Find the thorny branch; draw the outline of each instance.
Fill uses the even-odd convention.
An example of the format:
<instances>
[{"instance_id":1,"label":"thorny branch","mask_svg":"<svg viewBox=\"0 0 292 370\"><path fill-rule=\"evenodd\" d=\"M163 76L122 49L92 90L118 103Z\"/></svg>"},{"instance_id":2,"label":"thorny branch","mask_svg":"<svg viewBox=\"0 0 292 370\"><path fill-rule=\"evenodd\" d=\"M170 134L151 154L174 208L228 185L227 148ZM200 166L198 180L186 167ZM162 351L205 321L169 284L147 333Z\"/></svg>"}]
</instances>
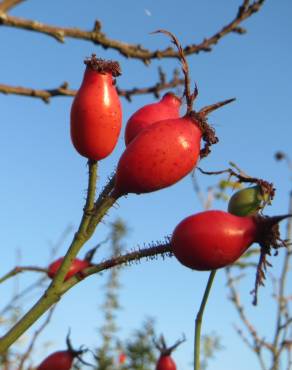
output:
<instances>
[{"instance_id":1,"label":"thorny branch","mask_svg":"<svg viewBox=\"0 0 292 370\"><path fill-rule=\"evenodd\" d=\"M104 48L114 49L127 58L138 59L148 65L152 59L171 58L179 58L179 52L170 47L165 49L152 51L145 48L139 44L131 44L109 38L101 30L101 23L96 20L92 30L88 31L75 28L61 27L49 25L33 20L26 19L19 17L12 16L6 13L12 5L8 7L4 5L0 14L0 25L27 30L40 33L45 34L63 43L67 37L82 40L89 41ZM213 46L217 44L219 40L228 34L233 33L241 34L246 33L244 29L239 26L245 20L260 10L266 0L257 0L252 2L244 0L241 6L240 6L234 19L214 34L197 44L191 44L185 47L183 51L185 55L197 54L200 52L210 52ZM16 4L21 1L5 1L9 4L11 3ZM1 11L1 3L0 8Z\"/></svg>"},{"instance_id":2,"label":"thorny branch","mask_svg":"<svg viewBox=\"0 0 292 370\"><path fill-rule=\"evenodd\" d=\"M77 274L68 281L64 283L62 291L65 292L81 280L88 276L119 266L124 265L128 265L139 261L145 258L149 260L156 259L159 255L163 258L172 256L171 247L167 241L163 243L155 244L145 248L135 250L131 252L111 258L107 260L94 265L85 269L81 274Z\"/></svg>"},{"instance_id":3,"label":"thorny branch","mask_svg":"<svg viewBox=\"0 0 292 370\"><path fill-rule=\"evenodd\" d=\"M108 269L122 265L126 265L144 258L155 258L159 255L166 256L172 256L171 248L169 242L155 244L145 248L139 248L123 255L119 255L104 261L97 264L91 264L91 266L85 269L80 273L76 273L75 280L70 279L74 282L74 286L78 281L82 280L88 276L95 274ZM11 270L12 272L19 271L17 272L31 271L43 273L47 274L47 269L34 266L29 267L17 267ZM5 279L1 278L1 282L16 275L16 273L9 273L5 275ZM72 284L70 283L65 286L69 285L71 289Z\"/></svg>"},{"instance_id":4,"label":"thorny branch","mask_svg":"<svg viewBox=\"0 0 292 370\"><path fill-rule=\"evenodd\" d=\"M6 85L7 84L0 84L0 93L18 95L42 99L45 103L49 103L51 98L60 96L65 97L72 97L76 95L77 91L78 90L70 89L68 84L69 83L65 82L57 88L49 89L36 89L27 87ZM117 87L118 94L123 97L130 101L131 101L133 96L137 95L152 94L156 97L159 97L160 93L164 90L171 89L184 84L184 80L180 78L178 72L174 70L172 78L167 82L165 74L160 68L159 70L159 79L157 83L152 86L146 87L128 89L122 89Z\"/></svg>"}]
</instances>

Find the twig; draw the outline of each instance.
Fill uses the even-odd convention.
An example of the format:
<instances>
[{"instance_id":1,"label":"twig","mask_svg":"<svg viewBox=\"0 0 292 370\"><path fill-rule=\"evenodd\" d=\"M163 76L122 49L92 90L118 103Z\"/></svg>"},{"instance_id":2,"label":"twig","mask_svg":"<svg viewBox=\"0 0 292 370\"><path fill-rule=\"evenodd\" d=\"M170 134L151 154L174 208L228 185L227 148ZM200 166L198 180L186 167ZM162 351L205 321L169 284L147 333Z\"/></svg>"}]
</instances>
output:
<instances>
[{"instance_id":1,"label":"twig","mask_svg":"<svg viewBox=\"0 0 292 370\"><path fill-rule=\"evenodd\" d=\"M253 351L254 350L253 345L246 336L243 332L241 328L240 328L235 325L233 325L234 329L237 333L238 335L246 345L249 349Z\"/></svg>"},{"instance_id":2,"label":"twig","mask_svg":"<svg viewBox=\"0 0 292 370\"><path fill-rule=\"evenodd\" d=\"M82 40L89 41L104 48L108 48L116 50L125 57L138 59L147 64L153 59L170 58L177 58L180 54L172 48L152 51L145 48L138 44L131 44L108 38L101 30L101 23L96 20L92 31L88 31L75 28L68 28L49 25L36 21L8 15L5 12L0 15L0 25L23 29L48 35L58 41L63 43L67 37ZM233 32L239 34L243 34L244 30L239 27L240 23L259 11L266 0L257 0L252 2L244 0L241 6L240 6L234 19L210 37L206 38L199 44L191 44L182 49L185 55L197 54L200 52L210 52L213 46L217 44L219 40L228 34Z\"/></svg>"},{"instance_id":3,"label":"twig","mask_svg":"<svg viewBox=\"0 0 292 370\"><path fill-rule=\"evenodd\" d=\"M267 204L274 198L276 189L274 188L273 183L269 183L268 181L255 177L250 176L248 175L239 168L235 163L231 162L229 163L231 167L230 167L224 170L218 171L205 171L201 168L198 167L198 169L202 174L209 175L214 175L229 174L229 180L233 177L237 178L238 182L241 183L246 183L255 184L259 186L263 195L267 196L268 201L263 202L266 204L267 202Z\"/></svg>"},{"instance_id":4,"label":"twig","mask_svg":"<svg viewBox=\"0 0 292 370\"><path fill-rule=\"evenodd\" d=\"M7 280L8 279L16 275L25 271L38 272L46 273L48 269L35 266L17 266L7 273L1 278L0 279L0 284Z\"/></svg>"},{"instance_id":5,"label":"twig","mask_svg":"<svg viewBox=\"0 0 292 370\"><path fill-rule=\"evenodd\" d=\"M20 292L13 296L11 300L2 308L0 312L0 316L3 316L7 312L13 308L14 304L25 296L29 293L30 293L37 288L41 287L46 280L47 280L47 276L42 276L42 277L30 285ZM57 253L59 249L63 244L68 235L72 230L72 226L68 225L66 228L60 236L58 240L52 245L50 247L50 255L48 261L49 263L53 260Z\"/></svg>"},{"instance_id":6,"label":"twig","mask_svg":"<svg viewBox=\"0 0 292 370\"><path fill-rule=\"evenodd\" d=\"M11 310L15 305L17 301L18 301L36 289L42 286L42 284L48 279L44 276L33 283L17 294L13 296L11 300L2 308L0 312L0 316L2 316Z\"/></svg>"},{"instance_id":7,"label":"twig","mask_svg":"<svg viewBox=\"0 0 292 370\"><path fill-rule=\"evenodd\" d=\"M76 95L77 91L68 87L69 86L67 82L64 82L60 87L51 89L36 89L27 87L6 85L7 84L0 84L0 93L7 94L17 95L41 99L46 103L49 103L51 98L58 97L72 97ZM184 80L179 77L178 73L174 71L172 79L168 81L166 81L164 74L161 70L159 73L160 79L156 84L152 86L146 87L128 89L122 89L117 87L118 94L122 97L126 98L129 101L131 101L133 96L140 95L148 94L152 94L156 97L159 97L160 93L164 90L171 89L184 84Z\"/></svg>"},{"instance_id":8,"label":"twig","mask_svg":"<svg viewBox=\"0 0 292 370\"><path fill-rule=\"evenodd\" d=\"M149 94L153 94L155 98L159 98L160 94L162 91L172 89L176 87L180 86L184 84L184 79L180 78L179 72L176 70L173 71L173 75L171 79L167 82L166 80L166 76L162 69L160 67L158 71L159 73L159 78L158 82L154 85L149 87L139 88L134 88L126 90L125 89L121 89L117 87L118 94L123 97L124 97L129 101L131 101L133 96Z\"/></svg>"},{"instance_id":9,"label":"twig","mask_svg":"<svg viewBox=\"0 0 292 370\"><path fill-rule=\"evenodd\" d=\"M255 350L253 343L250 343L248 339L245 335L242 330L235 325L234 324L234 328L237 333L242 340L247 346L250 350L255 351ZM266 370L267 368L267 367L260 352L259 349L257 347L256 351L259 351L259 352L256 352L262 370Z\"/></svg>"},{"instance_id":10,"label":"twig","mask_svg":"<svg viewBox=\"0 0 292 370\"><path fill-rule=\"evenodd\" d=\"M49 323L51 319L56 306L54 306L49 312L46 318L46 319L43 323L35 332L27 349L22 356L17 370L22 370L25 362L29 357L32 351L36 341L38 337L41 333L46 327Z\"/></svg>"},{"instance_id":11,"label":"twig","mask_svg":"<svg viewBox=\"0 0 292 370\"><path fill-rule=\"evenodd\" d=\"M240 297L236 289L234 284L234 280L231 276L230 271L230 267L225 269L227 276L227 284L230 290L231 295L230 299L234 305L238 313L241 320L249 333L253 339L254 343L253 347L253 351L257 354L260 359L261 355L261 348L264 347L272 353L273 351L273 346L258 336L258 332L257 331L246 316L244 308L240 301Z\"/></svg>"},{"instance_id":12,"label":"twig","mask_svg":"<svg viewBox=\"0 0 292 370\"><path fill-rule=\"evenodd\" d=\"M274 366L272 370L276 370L277 366L278 366L280 354L282 346L279 342L280 342L280 336L283 330L287 329L287 326L282 324L283 316L286 306L285 293L285 289L287 281L287 277L289 269L290 256L291 246L287 246L285 253L284 262L279 280L279 288L277 297L278 303L278 307L276 321L276 325L273 343L274 350L273 357ZM292 221L290 220L287 222L286 239L291 239L292 235ZM290 192L289 203L289 211L292 211L292 192ZM286 338L282 338L282 344L285 339Z\"/></svg>"},{"instance_id":13,"label":"twig","mask_svg":"<svg viewBox=\"0 0 292 370\"><path fill-rule=\"evenodd\" d=\"M181 63L182 71L184 75L184 96L186 97L187 107L187 116L192 111L193 103L194 99L198 96L198 91L197 86L195 89L193 93L191 93L191 83L189 70L189 66L187 61L182 47L176 36L172 33L166 30L162 29L161 29L154 32L152 33L162 33L168 36L176 47L178 51L178 57Z\"/></svg>"},{"instance_id":14,"label":"twig","mask_svg":"<svg viewBox=\"0 0 292 370\"><path fill-rule=\"evenodd\" d=\"M0 13L4 13L12 9L12 8L25 1L26 0L3 0L0 4Z\"/></svg>"}]
</instances>

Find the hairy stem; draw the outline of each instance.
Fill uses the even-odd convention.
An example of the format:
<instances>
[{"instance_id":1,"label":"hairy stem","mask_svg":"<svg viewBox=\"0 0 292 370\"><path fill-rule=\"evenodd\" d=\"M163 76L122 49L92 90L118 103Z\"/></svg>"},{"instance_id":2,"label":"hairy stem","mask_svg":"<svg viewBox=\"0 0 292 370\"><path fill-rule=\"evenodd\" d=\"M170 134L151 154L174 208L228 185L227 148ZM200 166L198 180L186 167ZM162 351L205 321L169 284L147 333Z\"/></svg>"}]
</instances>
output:
<instances>
[{"instance_id":1,"label":"hairy stem","mask_svg":"<svg viewBox=\"0 0 292 370\"><path fill-rule=\"evenodd\" d=\"M11 344L13 344L19 337L23 333L40 317L61 298L61 296L86 277L113 267L129 263L132 261L139 260L142 258L152 258L157 255L166 255L171 253L171 249L169 243L162 244L139 250L107 260L97 265L90 267L81 273L76 275L61 285L59 291L48 289L39 300L25 316L5 335L0 340L0 354L4 355Z\"/></svg>"},{"instance_id":2,"label":"hairy stem","mask_svg":"<svg viewBox=\"0 0 292 370\"><path fill-rule=\"evenodd\" d=\"M118 266L125 265L129 265L131 262L138 261L143 258L151 259L159 255L168 256L172 255L170 244L167 242L150 247L142 249L136 250L135 251L111 258L98 264L91 266L87 268L79 274L74 275L72 278L65 282L62 288L62 293L64 293L70 289L79 282L85 278L92 275Z\"/></svg>"},{"instance_id":3,"label":"hairy stem","mask_svg":"<svg viewBox=\"0 0 292 370\"><path fill-rule=\"evenodd\" d=\"M97 178L97 161L88 160L89 173L88 182L87 195L82 217L79 228L74 237L70 247L63 260L62 264L59 269L51 285L48 289L48 292L58 290L63 283L66 274L73 260L76 256L81 248L89 238L86 233L86 230L91 218L94 206L95 195Z\"/></svg>"}]
</instances>

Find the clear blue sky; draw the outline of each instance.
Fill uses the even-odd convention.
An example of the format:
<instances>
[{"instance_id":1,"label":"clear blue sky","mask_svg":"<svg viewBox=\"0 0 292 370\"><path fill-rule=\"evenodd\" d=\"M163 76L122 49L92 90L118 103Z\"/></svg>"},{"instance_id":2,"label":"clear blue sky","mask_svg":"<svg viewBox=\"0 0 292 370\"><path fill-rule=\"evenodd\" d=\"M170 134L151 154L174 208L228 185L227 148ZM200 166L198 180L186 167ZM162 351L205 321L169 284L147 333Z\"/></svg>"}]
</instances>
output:
<instances>
[{"instance_id":1,"label":"clear blue sky","mask_svg":"<svg viewBox=\"0 0 292 370\"><path fill-rule=\"evenodd\" d=\"M285 166L274 161L273 154L280 149L291 155L292 115L291 110L292 52L291 0L267 1L261 11L242 24L249 32L245 35L230 34L217 45L212 53L204 53L189 57L192 78L199 87L198 108L230 97L238 98L235 103L216 112L209 118L221 140L210 156L200 164L206 170L225 169L232 160L248 173L275 182L278 194L268 214L281 214L286 212L290 180ZM46 266L48 259L50 242L56 241L68 224L78 226L83 206L87 177L86 160L74 151L69 138L69 115L72 98L54 98L48 106L39 100L22 97L0 95L1 119L1 184L0 201L2 212L0 224L0 269L1 275L15 265L16 250L21 250L22 264ZM241 1L187 1L180 2L160 0L118 1L28 0L14 10L13 14L51 24L92 29L95 18L100 20L107 35L129 43L139 43L152 49L167 47L170 43L166 36L148 34L161 27L175 33L182 44L198 42L216 31L234 16ZM193 272L181 266L173 259L140 263L122 271L121 304L123 308L118 317L121 337L125 337L140 325L145 316L156 317L158 334L162 331L170 344L184 333L188 340L174 355L179 369L190 369L193 356L193 330L195 317L208 274ZM155 61L147 68L139 61L123 59L118 53L104 50L88 42L68 39L64 45L46 36L0 26L1 57L0 62L0 83L52 89L67 80L72 88L79 88L84 69L83 59L94 52L101 57L120 60L123 73L117 83L123 88L148 86L156 83L158 66L162 66L169 76L178 65L176 60ZM175 186L152 194L137 196L131 195L119 202L119 208L112 210L104 225L98 228L93 239L86 245L85 251L104 238L108 223L118 216L125 220L131 230L127 240L127 248L162 239L171 233L178 221L202 209L192 188L191 179L187 177ZM57 308L51 324L41 336L40 342L53 341L50 351L64 347L64 338L70 325L74 343L92 346L98 343L96 330L102 323L102 314L99 307L103 300L104 275L90 278L67 294ZM254 355L244 346L233 330L232 324L239 321L227 297L224 272L219 272L209 302L203 327L203 333L217 332L225 348L208 367L213 370L235 370L241 370L258 368ZM252 307L250 293L253 281L253 275L242 286L242 297L253 320L268 338L273 329L273 305L270 298L272 291L270 284L260 292L259 307ZM122 132L119 144L112 155L100 163L100 189L115 166L124 147ZM153 96L133 97L132 104L122 99L124 123L133 112L143 105L153 101ZM10 282L0 287L1 303L7 300L14 285ZM36 274L21 275L21 288L35 280ZM198 176L203 188L215 183L215 178ZM277 274L282 256L273 259L273 272ZM64 254L73 232L61 249ZM225 205L221 203L214 206L224 209Z\"/></svg>"}]
</instances>

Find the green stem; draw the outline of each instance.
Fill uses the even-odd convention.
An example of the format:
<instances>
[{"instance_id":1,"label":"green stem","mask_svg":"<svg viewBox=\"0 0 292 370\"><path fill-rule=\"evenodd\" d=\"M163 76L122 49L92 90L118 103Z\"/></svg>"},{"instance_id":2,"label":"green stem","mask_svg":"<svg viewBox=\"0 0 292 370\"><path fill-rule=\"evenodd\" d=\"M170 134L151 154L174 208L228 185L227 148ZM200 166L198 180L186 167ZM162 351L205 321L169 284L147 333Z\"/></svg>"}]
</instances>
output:
<instances>
[{"instance_id":1,"label":"green stem","mask_svg":"<svg viewBox=\"0 0 292 370\"><path fill-rule=\"evenodd\" d=\"M202 320L205 308L211 288L214 280L215 276L217 270L212 270L210 273L207 284L205 290L197 316L195 322L195 338L194 359L194 370L200 370L200 346L201 332Z\"/></svg>"},{"instance_id":2,"label":"green stem","mask_svg":"<svg viewBox=\"0 0 292 370\"><path fill-rule=\"evenodd\" d=\"M74 237L70 247L66 255L60 268L53 281L41 298L36 303L6 334L0 338L0 354L5 354L10 345L12 344L31 326L51 307L59 300L64 292L63 291L64 278L73 260L81 248L93 233L97 225L102 219L110 207L115 203L116 199L110 197L106 191L103 191L97 202L94 204L97 175L97 161L89 161L89 177L87 195L83 216L81 220L79 228ZM109 192L113 182L112 180L110 189L105 189Z\"/></svg>"},{"instance_id":3,"label":"green stem","mask_svg":"<svg viewBox=\"0 0 292 370\"><path fill-rule=\"evenodd\" d=\"M45 293L39 300L30 310L28 313L24 315L16 325L7 333L0 339L0 355L4 355L9 347L43 314L59 300L60 296L56 294L49 294Z\"/></svg>"},{"instance_id":4,"label":"green stem","mask_svg":"<svg viewBox=\"0 0 292 370\"><path fill-rule=\"evenodd\" d=\"M57 290L60 288L64 281L65 276L69 269L74 259L82 247L89 238L86 234L86 229L92 215L94 204L96 188L97 176L97 161L88 160L89 173L87 193L85 205L83 211L83 215L77 232L76 232L70 247L68 251L64 257L62 264L59 269L53 281L48 290L49 291L53 290Z\"/></svg>"}]
</instances>

